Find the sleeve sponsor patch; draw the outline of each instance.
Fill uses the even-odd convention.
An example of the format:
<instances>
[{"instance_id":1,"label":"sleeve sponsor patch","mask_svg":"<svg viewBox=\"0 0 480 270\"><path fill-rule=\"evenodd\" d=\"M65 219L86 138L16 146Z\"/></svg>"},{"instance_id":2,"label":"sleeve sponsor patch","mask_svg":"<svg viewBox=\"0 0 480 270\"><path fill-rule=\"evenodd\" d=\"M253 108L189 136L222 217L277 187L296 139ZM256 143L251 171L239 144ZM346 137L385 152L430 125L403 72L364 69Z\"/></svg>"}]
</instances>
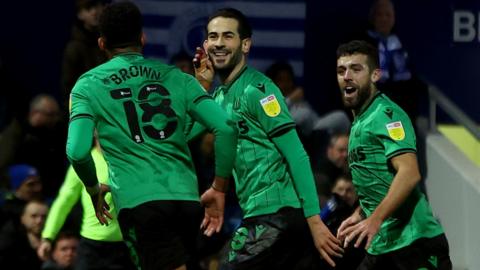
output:
<instances>
[{"instance_id":1,"label":"sleeve sponsor patch","mask_svg":"<svg viewBox=\"0 0 480 270\"><path fill-rule=\"evenodd\" d=\"M387 124L386 126L389 136L394 140L398 140L396 141L403 140L405 137L405 132L401 121L398 121Z\"/></svg>"},{"instance_id":2,"label":"sleeve sponsor patch","mask_svg":"<svg viewBox=\"0 0 480 270\"><path fill-rule=\"evenodd\" d=\"M280 114L281 110L280 104L279 103L276 97L272 94L260 100L260 103L263 109L267 116L272 117L274 117Z\"/></svg>"}]
</instances>

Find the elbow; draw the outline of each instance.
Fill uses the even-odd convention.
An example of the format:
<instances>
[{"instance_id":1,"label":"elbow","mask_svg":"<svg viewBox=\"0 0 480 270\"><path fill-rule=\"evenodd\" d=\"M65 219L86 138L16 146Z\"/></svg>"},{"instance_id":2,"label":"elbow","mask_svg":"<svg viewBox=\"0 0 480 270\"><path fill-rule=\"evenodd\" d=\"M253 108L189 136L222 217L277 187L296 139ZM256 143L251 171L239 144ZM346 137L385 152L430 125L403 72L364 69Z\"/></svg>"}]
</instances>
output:
<instances>
[{"instance_id":1,"label":"elbow","mask_svg":"<svg viewBox=\"0 0 480 270\"><path fill-rule=\"evenodd\" d=\"M67 142L66 154L68 159L72 164L77 163L79 163L87 159L89 155L89 150L85 150L80 148L79 145L76 145L70 142Z\"/></svg>"}]
</instances>

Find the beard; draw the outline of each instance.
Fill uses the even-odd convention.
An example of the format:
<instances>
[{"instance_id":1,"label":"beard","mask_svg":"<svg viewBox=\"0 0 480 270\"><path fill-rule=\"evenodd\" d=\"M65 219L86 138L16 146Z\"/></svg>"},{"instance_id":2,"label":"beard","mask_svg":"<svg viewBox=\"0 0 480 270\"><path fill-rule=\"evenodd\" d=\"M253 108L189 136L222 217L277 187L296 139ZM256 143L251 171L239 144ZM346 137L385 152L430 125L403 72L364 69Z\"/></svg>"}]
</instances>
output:
<instances>
[{"instance_id":1,"label":"beard","mask_svg":"<svg viewBox=\"0 0 480 270\"><path fill-rule=\"evenodd\" d=\"M371 93L371 88L370 84L368 84L356 89L357 93L356 97L351 98L345 97L344 91L345 93L345 89L342 90L342 100L345 107L356 111L360 110L370 97Z\"/></svg>"},{"instance_id":2,"label":"beard","mask_svg":"<svg viewBox=\"0 0 480 270\"><path fill-rule=\"evenodd\" d=\"M243 52L241 51L240 46L232 51L228 52L230 56L226 61L222 63L218 63L217 61L213 60L212 63L215 70L219 72L229 72L235 68L235 67L241 60ZM214 54L214 49L210 50L209 55L210 59L216 59L215 55Z\"/></svg>"}]
</instances>

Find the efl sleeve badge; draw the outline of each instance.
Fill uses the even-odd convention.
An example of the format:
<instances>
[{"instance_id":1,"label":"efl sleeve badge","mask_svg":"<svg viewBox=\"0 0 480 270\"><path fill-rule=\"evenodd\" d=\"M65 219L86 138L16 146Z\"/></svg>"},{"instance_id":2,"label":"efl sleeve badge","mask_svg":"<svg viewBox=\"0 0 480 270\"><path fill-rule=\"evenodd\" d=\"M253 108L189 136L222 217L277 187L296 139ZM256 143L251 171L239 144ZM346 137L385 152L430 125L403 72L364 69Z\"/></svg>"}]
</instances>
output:
<instances>
[{"instance_id":1,"label":"efl sleeve badge","mask_svg":"<svg viewBox=\"0 0 480 270\"><path fill-rule=\"evenodd\" d=\"M386 125L388 132L389 136L394 140L398 140L396 141L403 140L405 137L405 132L401 121L395 121L397 122L393 122Z\"/></svg>"},{"instance_id":2,"label":"efl sleeve badge","mask_svg":"<svg viewBox=\"0 0 480 270\"><path fill-rule=\"evenodd\" d=\"M280 114L281 110L280 104L279 103L275 96L275 95L272 94L260 100L260 103L263 109L267 116L272 117L274 117Z\"/></svg>"}]
</instances>

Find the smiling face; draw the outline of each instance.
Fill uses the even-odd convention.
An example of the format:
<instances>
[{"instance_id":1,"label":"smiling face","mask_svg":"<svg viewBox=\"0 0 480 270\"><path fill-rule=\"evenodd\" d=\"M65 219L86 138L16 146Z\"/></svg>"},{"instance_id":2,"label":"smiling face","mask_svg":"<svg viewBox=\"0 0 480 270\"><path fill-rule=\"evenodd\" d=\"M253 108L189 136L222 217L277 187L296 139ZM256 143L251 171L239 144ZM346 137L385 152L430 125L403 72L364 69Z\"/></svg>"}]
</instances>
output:
<instances>
[{"instance_id":1,"label":"smiling face","mask_svg":"<svg viewBox=\"0 0 480 270\"><path fill-rule=\"evenodd\" d=\"M374 83L378 81L380 74L380 69L371 69L368 64L368 60L367 55L358 53L340 56L337 60L337 78L344 106L351 109L355 112L358 112L373 95L376 90Z\"/></svg>"},{"instance_id":2,"label":"smiling face","mask_svg":"<svg viewBox=\"0 0 480 270\"><path fill-rule=\"evenodd\" d=\"M248 52L250 47L250 38L241 39L238 30L239 25L238 21L232 18L216 17L209 22L207 29L208 30L207 39L204 43L204 48L207 52L210 60L211 60L215 70L222 70L229 69L231 70L238 66L242 66L245 61L245 56Z\"/></svg>"}]
</instances>

